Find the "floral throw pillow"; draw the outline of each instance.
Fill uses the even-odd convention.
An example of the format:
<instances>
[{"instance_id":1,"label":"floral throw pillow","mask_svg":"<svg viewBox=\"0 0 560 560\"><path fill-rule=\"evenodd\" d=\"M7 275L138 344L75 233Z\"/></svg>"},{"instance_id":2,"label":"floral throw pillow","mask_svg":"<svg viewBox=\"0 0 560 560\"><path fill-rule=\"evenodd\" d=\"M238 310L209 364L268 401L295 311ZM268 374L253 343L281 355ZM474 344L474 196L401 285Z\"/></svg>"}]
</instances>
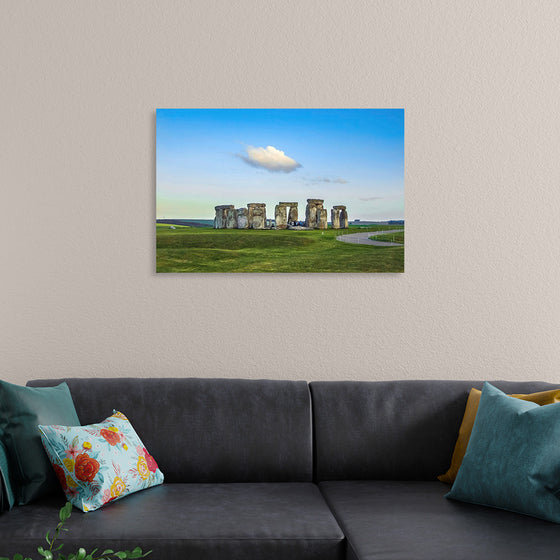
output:
<instances>
[{"instance_id":1,"label":"floral throw pillow","mask_svg":"<svg viewBox=\"0 0 560 560\"><path fill-rule=\"evenodd\" d=\"M94 510L111 501L149 487L161 484L164 478L154 458L150 455L125 415L115 411L113 415L98 424L79 426L40 425L41 440L68 500L75 506L85 512Z\"/></svg>"}]
</instances>

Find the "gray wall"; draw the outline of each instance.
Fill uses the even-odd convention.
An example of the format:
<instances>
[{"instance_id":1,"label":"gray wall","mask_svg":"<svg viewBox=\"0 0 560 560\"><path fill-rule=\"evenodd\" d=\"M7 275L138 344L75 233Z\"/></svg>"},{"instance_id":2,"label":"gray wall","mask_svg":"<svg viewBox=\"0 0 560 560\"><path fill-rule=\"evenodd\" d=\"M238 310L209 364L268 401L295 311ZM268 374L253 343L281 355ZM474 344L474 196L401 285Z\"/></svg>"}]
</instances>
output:
<instances>
[{"instance_id":1,"label":"gray wall","mask_svg":"<svg viewBox=\"0 0 560 560\"><path fill-rule=\"evenodd\" d=\"M326 379L455 378L503 378L560 381L559 218L560 214L559 3L555 1L283 1L160 1L148 2L3 1L0 7L0 111L1 257L0 378L23 384L29 378L60 376L206 376ZM155 275L155 109L159 107L404 107L406 124L406 273L401 275Z\"/></svg>"}]
</instances>

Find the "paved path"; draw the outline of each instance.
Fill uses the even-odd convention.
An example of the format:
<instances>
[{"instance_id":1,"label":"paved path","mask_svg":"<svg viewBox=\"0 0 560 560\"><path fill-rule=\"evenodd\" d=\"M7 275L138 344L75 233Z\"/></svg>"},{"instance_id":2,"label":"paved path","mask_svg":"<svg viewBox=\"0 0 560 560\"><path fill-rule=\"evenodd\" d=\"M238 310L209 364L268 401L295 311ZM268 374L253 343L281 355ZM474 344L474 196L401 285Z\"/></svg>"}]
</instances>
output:
<instances>
[{"instance_id":1,"label":"paved path","mask_svg":"<svg viewBox=\"0 0 560 560\"><path fill-rule=\"evenodd\" d=\"M404 231L404 229L394 229L396 230L391 230L372 232L363 232L357 233L338 236L336 239L343 242L361 244L381 246L402 246L402 244L398 243L379 241L369 239L370 236L389 234L400 232Z\"/></svg>"}]
</instances>

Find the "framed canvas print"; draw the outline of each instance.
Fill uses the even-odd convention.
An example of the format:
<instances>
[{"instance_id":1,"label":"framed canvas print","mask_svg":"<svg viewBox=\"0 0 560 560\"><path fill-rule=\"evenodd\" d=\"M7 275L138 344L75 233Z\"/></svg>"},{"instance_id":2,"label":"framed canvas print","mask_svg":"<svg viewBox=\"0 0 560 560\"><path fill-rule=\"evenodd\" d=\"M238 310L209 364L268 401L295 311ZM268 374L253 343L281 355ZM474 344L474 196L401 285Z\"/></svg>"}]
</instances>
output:
<instances>
[{"instance_id":1,"label":"framed canvas print","mask_svg":"<svg viewBox=\"0 0 560 560\"><path fill-rule=\"evenodd\" d=\"M161 273L327 273L404 273L404 109L158 109L156 113L156 272Z\"/></svg>"}]
</instances>

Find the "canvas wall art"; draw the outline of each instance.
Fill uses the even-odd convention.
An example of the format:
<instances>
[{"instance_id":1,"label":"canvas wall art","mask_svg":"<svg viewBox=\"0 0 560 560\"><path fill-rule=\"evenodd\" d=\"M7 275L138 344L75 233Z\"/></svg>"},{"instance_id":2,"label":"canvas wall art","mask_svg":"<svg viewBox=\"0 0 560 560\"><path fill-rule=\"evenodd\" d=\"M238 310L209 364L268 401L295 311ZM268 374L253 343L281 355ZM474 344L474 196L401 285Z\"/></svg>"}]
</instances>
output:
<instances>
[{"instance_id":1,"label":"canvas wall art","mask_svg":"<svg viewBox=\"0 0 560 560\"><path fill-rule=\"evenodd\" d=\"M404 109L158 109L156 115L156 272L161 273L395 273L404 271Z\"/></svg>"}]
</instances>

